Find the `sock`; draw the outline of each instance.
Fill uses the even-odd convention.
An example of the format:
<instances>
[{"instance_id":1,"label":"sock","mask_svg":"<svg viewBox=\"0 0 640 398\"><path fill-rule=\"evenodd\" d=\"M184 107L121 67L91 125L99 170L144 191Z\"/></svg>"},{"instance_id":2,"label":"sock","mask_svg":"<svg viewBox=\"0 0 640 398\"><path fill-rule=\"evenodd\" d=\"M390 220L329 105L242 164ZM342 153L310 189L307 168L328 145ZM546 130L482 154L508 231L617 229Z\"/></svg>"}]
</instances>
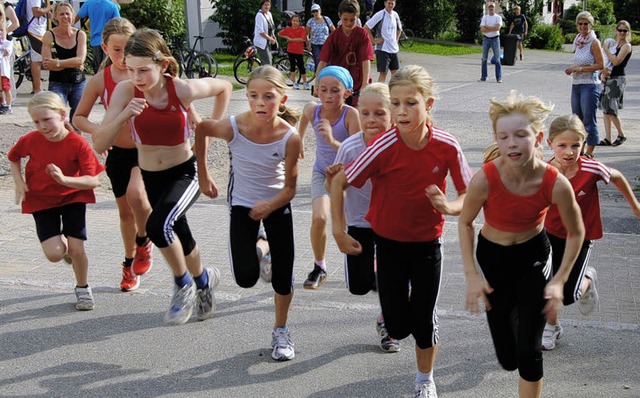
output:
<instances>
[{"instance_id":1,"label":"sock","mask_svg":"<svg viewBox=\"0 0 640 398\"><path fill-rule=\"evenodd\" d=\"M208 274L203 268L203 271L201 275L193 278L195 282L197 289L203 289L207 287L209 279Z\"/></svg>"},{"instance_id":2,"label":"sock","mask_svg":"<svg viewBox=\"0 0 640 398\"><path fill-rule=\"evenodd\" d=\"M129 258L125 257L124 266L126 267L130 267L132 264L134 259L133 258Z\"/></svg>"},{"instance_id":3,"label":"sock","mask_svg":"<svg viewBox=\"0 0 640 398\"><path fill-rule=\"evenodd\" d=\"M433 371L427 373L423 373L418 370L416 372L416 384L421 384L425 382L433 382Z\"/></svg>"},{"instance_id":4,"label":"sock","mask_svg":"<svg viewBox=\"0 0 640 398\"><path fill-rule=\"evenodd\" d=\"M88 288L89 287L88 283L87 285L81 286L76 285L76 288Z\"/></svg>"},{"instance_id":5,"label":"sock","mask_svg":"<svg viewBox=\"0 0 640 398\"><path fill-rule=\"evenodd\" d=\"M189 273L185 272L182 276L174 276L174 280L176 285L181 288L190 284L193 283L193 279Z\"/></svg>"},{"instance_id":6,"label":"sock","mask_svg":"<svg viewBox=\"0 0 640 398\"><path fill-rule=\"evenodd\" d=\"M140 237L136 235L136 245L139 246L143 246L147 243L148 239L148 238L146 235L142 237Z\"/></svg>"},{"instance_id":7,"label":"sock","mask_svg":"<svg viewBox=\"0 0 640 398\"><path fill-rule=\"evenodd\" d=\"M315 260L314 263L316 265L322 269L322 270L326 272L326 263L324 259L322 260Z\"/></svg>"}]
</instances>

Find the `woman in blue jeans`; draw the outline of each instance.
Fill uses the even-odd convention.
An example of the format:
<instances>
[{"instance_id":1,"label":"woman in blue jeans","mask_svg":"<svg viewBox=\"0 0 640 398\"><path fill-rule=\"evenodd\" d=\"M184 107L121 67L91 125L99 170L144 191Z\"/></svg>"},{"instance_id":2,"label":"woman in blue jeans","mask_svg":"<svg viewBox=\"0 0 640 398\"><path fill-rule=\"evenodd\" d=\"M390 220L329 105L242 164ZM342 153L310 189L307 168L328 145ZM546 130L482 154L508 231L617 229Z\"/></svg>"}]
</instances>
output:
<instances>
[{"instance_id":1,"label":"woman in blue jeans","mask_svg":"<svg viewBox=\"0 0 640 398\"><path fill-rule=\"evenodd\" d=\"M577 27L579 32L574 41L574 50L573 65L565 69L565 73L573 78L571 101L572 112L578 116L585 126L587 132L586 149L585 156L592 158L595 147L599 142L596 114L600 93L600 82L597 73L604 68L604 61L601 44L592 28L595 19L587 10L578 14L576 18Z\"/></svg>"},{"instance_id":2,"label":"woman in blue jeans","mask_svg":"<svg viewBox=\"0 0 640 398\"><path fill-rule=\"evenodd\" d=\"M49 85L48 90L56 93L61 96L64 102L71 106L70 116L71 121L86 86L86 78L84 72L84 63L86 56L86 33L72 26L76 14L70 3L57 3L54 8L54 20L57 26L44 35L42 51L43 60L42 67L49 70Z\"/></svg>"},{"instance_id":3,"label":"woman in blue jeans","mask_svg":"<svg viewBox=\"0 0 640 398\"><path fill-rule=\"evenodd\" d=\"M309 39L310 47L308 50L312 52L315 66L317 68L319 61L319 56L323 45L330 33L334 31L335 27L330 18L322 15L321 8L318 4L313 4L311 7L312 17L307 21L306 28L306 32Z\"/></svg>"}]
</instances>

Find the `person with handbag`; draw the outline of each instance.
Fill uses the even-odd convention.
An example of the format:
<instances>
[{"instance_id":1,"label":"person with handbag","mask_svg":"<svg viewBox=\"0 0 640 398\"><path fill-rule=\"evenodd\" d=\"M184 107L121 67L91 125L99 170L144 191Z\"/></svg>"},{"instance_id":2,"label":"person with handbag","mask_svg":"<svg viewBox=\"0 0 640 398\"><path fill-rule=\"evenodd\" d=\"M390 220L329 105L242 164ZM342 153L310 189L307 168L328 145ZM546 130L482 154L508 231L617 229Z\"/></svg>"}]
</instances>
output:
<instances>
[{"instance_id":1,"label":"person with handbag","mask_svg":"<svg viewBox=\"0 0 640 398\"><path fill-rule=\"evenodd\" d=\"M257 13L255 19L254 36L253 43L256 48L258 56L262 65L272 65L272 60L271 47L278 48L278 43L275 34L275 25L271 12L270 14L271 0L262 0L260 9Z\"/></svg>"}]
</instances>

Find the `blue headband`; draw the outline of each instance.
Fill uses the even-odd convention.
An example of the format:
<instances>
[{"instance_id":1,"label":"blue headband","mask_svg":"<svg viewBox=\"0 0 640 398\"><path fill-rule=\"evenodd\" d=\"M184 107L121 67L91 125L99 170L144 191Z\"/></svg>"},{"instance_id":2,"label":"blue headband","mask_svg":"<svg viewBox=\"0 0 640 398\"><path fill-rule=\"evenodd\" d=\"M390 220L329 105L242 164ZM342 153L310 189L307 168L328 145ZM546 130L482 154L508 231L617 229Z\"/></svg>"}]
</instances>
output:
<instances>
[{"instance_id":1,"label":"blue headband","mask_svg":"<svg viewBox=\"0 0 640 398\"><path fill-rule=\"evenodd\" d=\"M348 70L342 67L338 66L325 66L320 72L318 78L318 83L323 78L329 76L335 77L337 79L344 85L347 90L353 90L353 79Z\"/></svg>"}]
</instances>

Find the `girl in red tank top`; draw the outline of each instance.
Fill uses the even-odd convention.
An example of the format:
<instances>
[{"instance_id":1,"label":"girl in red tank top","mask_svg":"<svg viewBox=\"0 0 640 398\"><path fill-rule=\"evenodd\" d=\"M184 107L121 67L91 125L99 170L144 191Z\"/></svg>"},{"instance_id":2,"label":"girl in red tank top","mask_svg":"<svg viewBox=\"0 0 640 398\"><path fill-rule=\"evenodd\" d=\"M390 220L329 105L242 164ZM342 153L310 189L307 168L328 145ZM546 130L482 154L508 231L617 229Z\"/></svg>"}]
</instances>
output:
<instances>
[{"instance_id":1,"label":"girl in red tank top","mask_svg":"<svg viewBox=\"0 0 640 398\"><path fill-rule=\"evenodd\" d=\"M482 300L486 309L487 317L498 360L504 369L512 371L518 369L520 377L519 385L520 397L541 396L542 386L542 354L540 346L546 316L556 316L563 297L563 288L581 245L584 234L581 218L571 187L566 178L550 168L538 155L543 140L542 123L552 108L536 98L517 96L513 91L504 102L491 100L490 116L493 123L494 135L500 155L475 174L470 183L459 220L459 233L467 285L466 308L472 312L479 312L478 299ZM551 204L558 206L567 232L567 245L561 267L552 278L549 242L543 228L542 218ZM475 230L474 221L483 207L485 218L474 257ZM482 273L477 269L476 258Z\"/></svg>"},{"instance_id":2,"label":"girl in red tank top","mask_svg":"<svg viewBox=\"0 0 640 398\"><path fill-rule=\"evenodd\" d=\"M128 126L123 126L108 152L106 163L106 170L110 180L118 209L121 235L124 246L124 260L122 264L122 279L120 283L121 290L130 291L139 288L140 276L152 267L152 244L146 234L146 222L151 211L151 207L147 198L137 160L137 151L131 138ZM73 119L74 125L78 128L93 135L99 124L89 121L89 116L97 100L101 98L103 107L107 109L117 83L130 78L124 60L124 49L128 39L135 31L135 27L125 18L114 18L105 25L102 35L103 42L102 47L107 55L105 68L100 70L88 83Z\"/></svg>"},{"instance_id":3,"label":"girl in red tank top","mask_svg":"<svg viewBox=\"0 0 640 398\"><path fill-rule=\"evenodd\" d=\"M219 271L214 267L205 269L201 263L199 251L186 219L186 212L199 196L197 169L191 143L185 135L187 124L197 124L200 120L196 113L187 111L196 100L214 97L215 101L211 115L214 120L220 120L226 113L232 89L231 84L223 80L211 78L184 80L177 77L178 66L161 35L156 30L140 29L130 36L124 49L126 64L130 79L119 83L113 93L102 125L96 129L94 136L94 147L99 152L108 149L118 137L121 129L132 121L140 138L136 143L139 164L147 195L152 208L146 224L147 233L154 245L158 247L171 269L175 282L173 300L164 318L165 324L178 325L187 322L195 311L200 320L211 318L215 309L214 288L218 281ZM159 127L149 122L149 115L164 110L164 126Z\"/></svg>"}]
</instances>

